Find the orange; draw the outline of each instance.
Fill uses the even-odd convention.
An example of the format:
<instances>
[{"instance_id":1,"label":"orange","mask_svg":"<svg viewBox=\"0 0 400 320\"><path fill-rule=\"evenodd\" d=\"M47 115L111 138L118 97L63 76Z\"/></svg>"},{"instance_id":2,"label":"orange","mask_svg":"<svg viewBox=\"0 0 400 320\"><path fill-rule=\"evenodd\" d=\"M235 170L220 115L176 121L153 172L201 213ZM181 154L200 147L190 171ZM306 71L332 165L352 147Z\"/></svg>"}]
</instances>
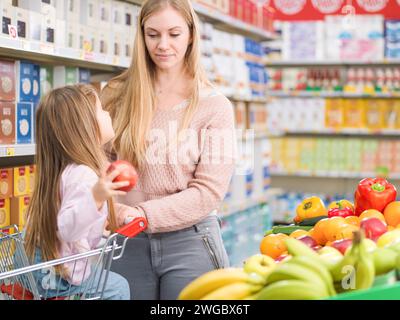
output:
<instances>
[{"instance_id":1,"label":"orange","mask_svg":"<svg viewBox=\"0 0 400 320\"><path fill-rule=\"evenodd\" d=\"M372 217L377 218L381 220L386 223L385 218L385 217L382 213L377 210L373 209L369 209L364 211L363 211L359 217L359 221L361 222L362 220L366 218L370 218Z\"/></svg>"},{"instance_id":2,"label":"orange","mask_svg":"<svg viewBox=\"0 0 400 320\"><path fill-rule=\"evenodd\" d=\"M359 227L354 225L346 224L347 225L342 225L339 231L336 233L335 238L336 240L347 239L353 239L354 235L353 232L359 230Z\"/></svg>"},{"instance_id":3,"label":"orange","mask_svg":"<svg viewBox=\"0 0 400 320\"><path fill-rule=\"evenodd\" d=\"M325 246L331 246L333 242L334 241L327 241L325 244Z\"/></svg>"},{"instance_id":4,"label":"orange","mask_svg":"<svg viewBox=\"0 0 400 320\"><path fill-rule=\"evenodd\" d=\"M275 259L285 252L287 249L285 242L285 239L289 237L285 234L280 233L278 234L272 234L265 236L262 240L260 244L260 251L261 253L269 256Z\"/></svg>"},{"instance_id":5,"label":"orange","mask_svg":"<svg viewBox=\"0 0 400 320\"><path fill-rule=\"evenodd\" d=\"M390 226L396 227L396 226L400 224L400 201L393 201L386 206L383 213L386 220L386 223Z\"/></svg>"},{"instance_id":6,"label":"orange","mask_svg":"<svg viewBox=\"0 0 400 320\"><path fill-rule=\"evenodd\" d=\"M349 216L345 217L345 219L346 223L351 225L358 226L360 225L360 221L359 217L355 216Z\"/></svg>"},{"instance_id":7,"label":"orange","mask_svg":"<svg viewBox=\"0 0 400 320\"><path fill-rule=\"evenodd\" d=\"M395 227L389 225L388 227L387 225L387 231L391 231L395 229Z\"/></svg>"},{"instance_id":8,"label":"orange","mask_svg":"<svg viewBox=\"0 0 400 320\"><path fill-rule=\"evenodd\" d=\"M298 229L294 231L290 234L290 237L295 238L301 237L302 236L309 235L308 231L302 229Z\"/></svg>"},{"instance_id":9,"label":"orange","mask_svg":"<svg viewBox=\"0 0 400 320\"><path fill-rule=\"evenodd\" d=\"M329 241L334 241L336 240L336 236L339 232L343 226L348 225L343 217L336 216L334 217L329 218L329 221L324 231L325 238Z\"/></svg>"},{"instance_id":10,"label":"orange","mask_svg":"<svg viewBox=\"0 0 400 320\"><path fill-rule=\"evenodd\" d=\"M325 218L320 220L315 224L315 225L312 232L310 232L310 236L320 245L324 245L325 244L327 240L325 236L324 231L326 227L329 222L330 218Z\"/></svg>"}]
</instances>

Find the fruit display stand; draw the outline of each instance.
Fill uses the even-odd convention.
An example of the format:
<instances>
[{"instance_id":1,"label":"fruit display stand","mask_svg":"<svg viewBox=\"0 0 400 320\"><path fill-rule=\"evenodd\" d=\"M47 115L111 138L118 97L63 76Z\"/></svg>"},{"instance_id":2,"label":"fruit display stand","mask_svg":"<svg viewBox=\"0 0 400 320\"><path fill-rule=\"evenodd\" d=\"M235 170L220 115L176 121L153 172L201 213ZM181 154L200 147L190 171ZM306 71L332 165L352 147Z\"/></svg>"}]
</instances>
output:
<instances>
[{"instance_id":1,"label":"fruit display stand","mask_svg":"<svg viewBox=\"0 0 400 320\"><path fill-rule=\"evenodd\" d=\"M400 281L394 284L378 286L370 288L370 289L354 291L352 292L339 294L330 298L330 300L400 300Z\"/></svg>"}]
</instances>

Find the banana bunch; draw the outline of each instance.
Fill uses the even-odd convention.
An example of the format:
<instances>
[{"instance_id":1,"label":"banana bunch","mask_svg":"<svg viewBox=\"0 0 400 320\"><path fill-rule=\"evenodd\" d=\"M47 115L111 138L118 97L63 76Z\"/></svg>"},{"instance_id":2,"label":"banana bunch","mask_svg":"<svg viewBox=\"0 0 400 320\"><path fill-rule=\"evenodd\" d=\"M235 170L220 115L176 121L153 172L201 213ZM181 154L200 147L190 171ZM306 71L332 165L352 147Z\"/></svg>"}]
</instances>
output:
<instances>
[{"instance_id":1,"label":"banana bunch","mask_svg":"<svg viewBox=\"0 0 400 320\"><path fill-rule=\"evenodd\" d=\"M289 254L293 256L291 259L277 267L268 275L265 288L260 291L256 298L259 300L301 300L322 299L330 296L336 294L333 284L333 279L326 266L321 261L321 259L317 253L299 240L291 238L287 238L286 243Z\"/></svg>"},{"instance_id":2,"label":"banana bunch","mask_svg":"<svg viewBox=\"0 0 400 320\"><path fill-rule=\"evenodd\" d=\"M197 278L187 285L180 293L177 300L237 300L244 299L253 295L260 290L261 290L265 283L265 278L255 273L247 273L241 268L227 268L223 269L218 269L210 271Z\"/></svg>"},{"instance_id":3,"label":"banana bunch","mask_svg":"<svg viewBox=\"0 0 400 320\"><path fill-rule=\"evenodd\" d=\"M354 233L353 242L351 248L331 271L333 278L336 283L336 288L340 291L351 290L366 289L371 287L374 281L375 275L374 256L367 251L366 243L364 240L364 234L359 231Z\"/></svg>"}]
</instances>

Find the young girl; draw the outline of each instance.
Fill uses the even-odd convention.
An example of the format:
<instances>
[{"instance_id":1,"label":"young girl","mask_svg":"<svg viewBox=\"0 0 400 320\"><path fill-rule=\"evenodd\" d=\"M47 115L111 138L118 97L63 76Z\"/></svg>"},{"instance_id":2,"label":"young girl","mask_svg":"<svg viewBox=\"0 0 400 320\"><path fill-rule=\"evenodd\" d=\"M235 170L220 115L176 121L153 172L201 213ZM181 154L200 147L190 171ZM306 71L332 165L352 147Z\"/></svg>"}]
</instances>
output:
<instances>
[{"instance_id":1,"label":"young girl","mask_svg":"<svg viewBox=\"0 0 400 320\"><path fill-rule=\"evenodd\" d=\"M101 239L105 225L112 230L123 224L127 210L121 205L116 206L115 211L111 200L113 196L126 194L116 189L126 186L128 182L111 182L120 173L116 171L106 174L107 162L101 147L115 137L109 113L103 110L95 90L88 85L77 85L55 89L42 99L37 109L36 122L36 151L37 177L31 202L28 211L25 239L25 245L28 256L36 263L55 259L89 251L95 248ZM56 296L69 296L80 293L85 284L88 283L91 273L85 258L76 262L66 263L56 269L56 280L51 288L45 279L50 276L38 271L34 276L39 288L39 293L48 298ZM102 299L130 299L129 283L120 275L110 272Z\"/></svg>"}]
</instances>

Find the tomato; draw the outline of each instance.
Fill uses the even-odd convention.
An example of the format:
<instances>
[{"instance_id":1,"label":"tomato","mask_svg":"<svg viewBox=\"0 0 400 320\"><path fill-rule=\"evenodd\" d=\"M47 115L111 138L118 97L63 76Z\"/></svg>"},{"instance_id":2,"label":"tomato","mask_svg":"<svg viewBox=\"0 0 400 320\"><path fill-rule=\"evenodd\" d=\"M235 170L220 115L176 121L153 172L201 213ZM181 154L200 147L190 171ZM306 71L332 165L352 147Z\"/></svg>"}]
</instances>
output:
<instances>
[{"instance_id":1,"label":"tomato","mask_svg":"<svg viewBox=\"0 0 400 320\"><path fill-rule=\"evenodd\" d=\"M112 163L111 163L107 171L107 173L111 172L112 171L117 170L121 173L113 180L113 182L128 181L130 185L123 187L122 186L119 190L123 191L128 192L133 188L134 188L136 184L138 179L138 175L134 167L127 161L122 160L118 160Z\"/></svg>"}]
</instances>

